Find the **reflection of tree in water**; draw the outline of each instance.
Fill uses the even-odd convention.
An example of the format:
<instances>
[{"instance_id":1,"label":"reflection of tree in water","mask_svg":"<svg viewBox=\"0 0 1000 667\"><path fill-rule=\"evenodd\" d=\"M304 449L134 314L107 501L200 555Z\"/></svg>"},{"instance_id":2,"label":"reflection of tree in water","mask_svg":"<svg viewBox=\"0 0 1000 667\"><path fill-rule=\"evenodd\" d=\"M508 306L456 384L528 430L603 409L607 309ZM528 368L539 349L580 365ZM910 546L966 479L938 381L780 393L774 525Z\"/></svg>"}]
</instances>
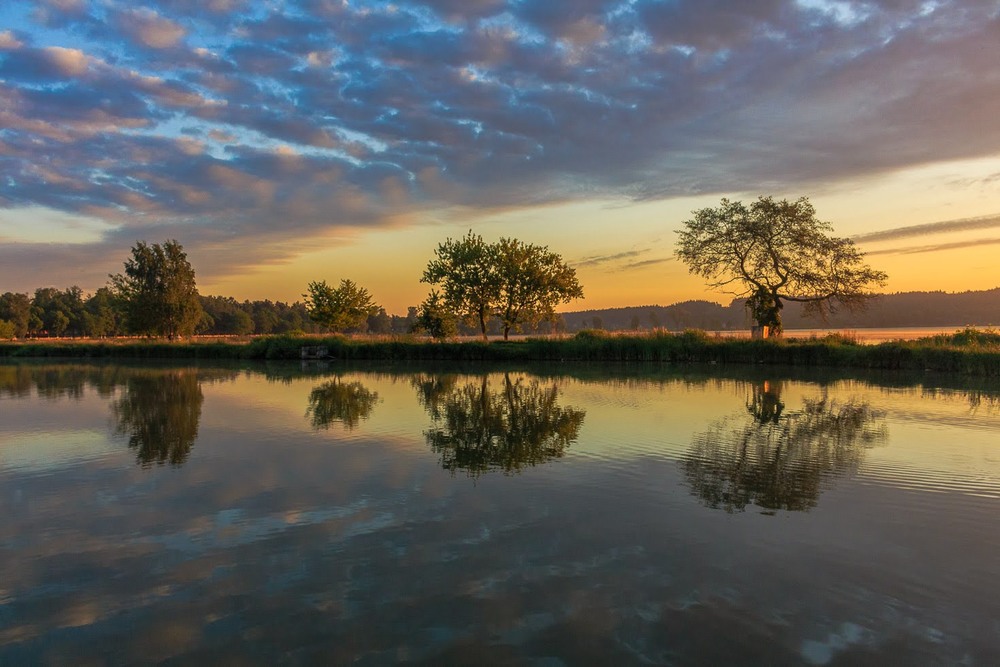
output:
<instances>
[{"instance_id":1,"label":"reflection of tree in water","mask_svg":"<svg viewBox=\"0 0 1000 667\"><path fill-rule=\"evenodd\" d=\"M180 465L185 461L197 437L202 405L204 398L196 371L179 369L165 372L136 373L128 375L122 385L122 395L112 406L117 425L117 434L128 436L128 446L136 450L138 462L147 467L154 463Z\"/></svg>"},{"instance_id":2,"label":"reflection of tree in water","mask_svg":"<svg viewBox=\"0 0 1000 667\"><path fill-rule=\"evenodd\" d=\"M328 429L333 422L341 423L350 430L369 417L378 401L378 394L369 390L359 382L344 383L339 378L317 386L311 391L306 416L310 418L314 429Z\"/></svg>"},{"instance_id":3,"label":"reflection of tree in water","mask_svg":"<svg viewBox=\"0 0 1000 667\"><path fill-rule=\"evenodd\" d=\"M781 383L764 383L755 386L747 402L747 416L723 420L696 437L682 465L691 490L710 507L738 513L753 504L768 510L807 510L816 505L824 481L856 470L863 458L864 450L885 439L885 427L880 421L881 414L872 410L866 402L838 402L823 395L814 399L804 399L801 410L786 412L781 397Z\"/></svg>"},{"instance_id":4,"label":"reflection of tree in water","mask_svg":"<svg viewBox=\"0 0 1000 667\"><path fill-rule=\"evenodd\" d=\"M21 398L29 396L33 390L41 397L48 399L66 398L79 399L83 398L88 388L95 389L101 397L111 397L116 386L122 382L122 370L116 366L100 366L81 364L0 364L0 395Z\"/></svg>"},{"instance_id":5,"label":"reflection of tree in water","mask_svg":"<svg viewBox=\"0 0 1000 667\"><path fill-rule=\"evenodd\" d=\"M442 467L453 472L463 469L472 478L495 469L510 474L561 456L569 445L576 440L586 412L558 405L559 391L557 384L543 385L537 380L512 379L505 372L501 386L495 387L487 376L460 385L457 376L419 376L413 381L425 406L434 422L434 426L425 432L425 437L432 450L440 454Z\"/></svg>"}]
</instances>

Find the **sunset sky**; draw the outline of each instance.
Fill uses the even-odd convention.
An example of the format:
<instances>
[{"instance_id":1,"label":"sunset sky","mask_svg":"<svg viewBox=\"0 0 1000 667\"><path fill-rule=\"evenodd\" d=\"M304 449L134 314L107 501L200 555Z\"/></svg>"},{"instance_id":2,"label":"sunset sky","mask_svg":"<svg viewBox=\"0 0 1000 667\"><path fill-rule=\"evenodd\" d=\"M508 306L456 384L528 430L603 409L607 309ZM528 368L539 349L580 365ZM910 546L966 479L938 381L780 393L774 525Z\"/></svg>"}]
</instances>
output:
<instances>
[{"instance_id":1,"label":"sunset sky","mask_svg":"<svg viewBox=\"0 0 1000 667\"><path fill-rule=\"evenodd\" d=\"M1000 286L1000 0L752 0L403 0L392 3L361 0L4 0L0 5L0 292L78 285L89 293L119 271L135 242L177 239L188 252L202 293L294 301L310 281L349 278L368 288L389 312L402 313L428 292L418 278L438 243L472 229L490 241L504 235L551 247L575 267L587 296L566 310L730 298L710 291L672 257L676 232L694 209L718 204L720 198L808 197L838 235L855 237L872 265L889 273L888 291L986 289Z\"/></svg>"}]
</instances>

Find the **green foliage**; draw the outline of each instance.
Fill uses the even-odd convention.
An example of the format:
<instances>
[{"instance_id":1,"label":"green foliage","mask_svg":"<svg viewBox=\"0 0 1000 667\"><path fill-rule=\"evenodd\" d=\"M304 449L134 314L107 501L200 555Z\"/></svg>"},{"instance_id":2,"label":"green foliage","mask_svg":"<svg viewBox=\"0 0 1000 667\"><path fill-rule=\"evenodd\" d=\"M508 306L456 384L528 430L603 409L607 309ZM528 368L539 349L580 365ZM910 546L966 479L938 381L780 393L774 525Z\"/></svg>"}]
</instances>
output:
<instances>
[{"instance_id":1,"label":"green foliage","mask_svg":"<svg viewBox=\"0 0 1000 667\"><path fill-rule=\"evenodd\" d=\"M575 270L564 263L560 255L550 251L546 247L523 243L515 239L503 238L491 246L491 254L496 267L497 280L496 313L502 324L505 340L511 330L519 331L523 325L536 325L540 320L553 318L555 306L583 297L583 290L576 278Z\"/></svg>"},{"instance_id":2,"label":"green foliage","mask_svg":"<svg viewBox=\"0 0 1000 667\"><path fill-rule=\"evenodd\" d=\"M487 323L493 314L498 292L497 268L493 260L490 247L481 237L470 230L461 240L448 239L435 250L436 257L430 261L420 281L440 286L449 309L471 322L478 324L483 339L487 339Z\"/></svg>"},{"instance_id":3,"label":"green foliage","mask_svg":"<svg viewBox=\"0 0 1000 667\"><path fill-rule=\"evenodd\" d=\"M352 280L343 279L337 288L330 287L325 281L308 283L308 293L304 295L306 306L312 320L333 331L340 332L362 328L370 317L379 313L379 307L373 303L372 298L366 289L356 285Z\"/></svg>"},{"instance_id":4,"label":"green foliage","mask_svg":"<svg viewBox=\"0 0 1000 667\"><path fill-rule=\"evenodd\" d=\"M0 319L10 322L14 328L13 336L22 338L27 335L31 321L32 304L28 294L7 292L0 296Z\"/></svg>"},{"instance_id":5,"label":"green foliage","mask_svg":"<svg viewBox=\"0 0 1000 667\"><path fill-rule=\"evenodd\" d=\"M782 327L781 311L785 301L803 302L806 314L824 317L841 307L860 310L873 295L871 287L885 284L886 274L871 268L863 262L863 255L849 239L829 236L832 226L815 218L815 210L805 197L793 202L761 196L749 206L723 199L719 208L705 208L694 212L694 218L684 222L685 228L679 232L678 258L688 265L690 271L705 278L712 287L725 290L747 299L747 308L757 323L779 334Z\"/></svg>"},{"instance_id":6,"label":"green foliage","mask_svg":"<svg viewBox=\"0 0 1000 667\"><path fill-rule=\"evenodd\" d=\"M193 334L203 315L195 282L195 274L181 245L174 239L161 244L148 245L140 240L133 248L131 258L126 261L124 274L111 275L112 288L116 298L120 300L125 314L128 329L133 332L149 336L165 336L170 339Z\"/></svg>"},{"instance_id":7,"label":"green foliage","mask_svg":"<svg viewBox=\"0 0 1000 667\"><path fill-rule=\"evenodd\" d=\"M16 337L16 327L14 323L10 321L0 319L0 339L12 339Z\"/></svg>"},{"instance_id":8,"label":"green foliage","mask_svg":"<svg viewBox=\"0 0 1000 667\"><path fill-rule=\"evenodd\" d=\"M422 281L440 286L446 306L467 320L478 324L483 339L487 339L487 324L494 317L499 318L505 341L511 331L520 331L525 325L533 326L546 319L553 320L555 306L584 296L575 274L575 270L565 264L560 256L544 247L524 243L515 239L503 238L489 245L479 236L470 232L458 241L450 239L438 246L422 277Z\"/></svg>"},{"instance_id":9,"label":"green foliage","mask_svg":"<svg viewBox=\"0 0 1000 667\"><path fill-rule=\"evenodd\" d=\"M123 332L123 322L122 305L109 287L102 287L86 300L84 318L84 334L91 337L101 337L117 335Z\"/></svg>"},{"instance_id":10,"label":"green foliage","mask_svg":"<svg viewBox=\"0 0 1000 667\"><path fill-rule=\"evenodd\" d=\"M200 330L217 334L246 335L254 333L255 327L254 319L241 304L231 297L205 296L199 298L206 317Z\"/></svg>"},{"instance_id":11,"label":"green foliage","mask_svg":"<svg viewBox=\"0 0 1000 667\"><path fill-rule=\"evenodd\" d=\"M429 296L419 307L418 316L413 328L413 332L425 332L436 339L445 339L457 335L457 318L448 308L438 290L432 290Z\"/></svg>"},{"instance_id":12,"label":"green foliage","mask_svg":"<svg viewBox=\"0 0 1000 667\"><path fill-rule=\"evenodd\" d=\"M79 287L73 286L63 291L50 287L37 289L32 300L31 311L36 328L46 331L50 335L57 336L70 335L77 336L84 335L85 324L84 319L85 308L82 293Z\"/></svg>"},{"instance_id":13,"label":"green foliage","mask_svg":"<svg viewBox=\"0 0 1000 667\"><path fill-rule=\"evenodd\" d=\"M1000 347L1000 331L989 328L982 330L971 327L965 327L965 328L943 338L941 342L962 347Z\"/></svg>"},{"instance_id":14,"label":"green foliage","mask_svg":"<svg viewBox=\"0 0 1000 667\"><path fill-rule=\"evenodd\" d=\"M653 335L617 335L596 331L583 331L571 338L536 338L507 342L443 342L431 344L402 335L386 340L355 340L340 336L317 336L287 335L258 337L247 343L200 342L180 344L138 342L100 343L47 342L43 343L0 343L0 358L79 357L299 360L302 346L326 345L331 357L338 360L376 360L507 361L517 362L536 361L634 362L797 366L934 372L1000 378L1000 345L960 345L941 337L867 345L849 344L839 341L781 339L761 340L715 338L695 330L676 334L661 331Z\"/></svg>"}]
</instances>

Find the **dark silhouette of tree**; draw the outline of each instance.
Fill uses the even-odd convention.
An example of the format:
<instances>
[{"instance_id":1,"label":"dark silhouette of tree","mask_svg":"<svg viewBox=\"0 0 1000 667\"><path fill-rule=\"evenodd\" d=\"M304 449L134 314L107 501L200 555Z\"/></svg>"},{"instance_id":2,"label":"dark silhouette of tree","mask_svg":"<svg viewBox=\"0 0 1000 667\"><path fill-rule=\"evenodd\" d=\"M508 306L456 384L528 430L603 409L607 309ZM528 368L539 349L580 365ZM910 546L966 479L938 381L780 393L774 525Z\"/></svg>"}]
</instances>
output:
<instances>
[{"instance_id":1,"label":"dark silhouette of tree","mask_svg":"<svg viewBox=\"0 0 1000 667\"><path fill-rule=\"evenodd\" d=\"M707 506L733 512L743 511L750 504L772 512L777 510L804 511L816 505L824 481L857 470L865 450L884 440L886 431L880 421L881 416L864 403L830 401L826 395L804 400L801 410L787 412L781 397L782 383L764 382L753 386L747 401L747 410L742 416L723 420L696 437L682 464L686 478L692 490Z\"/></svg>"},{"instance_id":2,"label":"dark silhouette of tree","mask_svg":"<svg viewBox=\"0 0 1000 667\"><path fill-rule=\"evenodd\" d=\"M367 329L369 333L383 335L392 334L392 320L384 308L380 307L377 313L368 317L367 322Z\"/></svg>"},{"instance_id":3,"label":"dark silhouette of tree","mask_svg":"<svg viewBox=\"0 0 1000 667\"><path fill-rule=\"evenodd\" d=\"M339 379L335 379L318 386L311 391L306 416L310 419L314 429L327 429L334 423L341 423L350 431L362 421L369 418L379 399L377 392L371 391L359 382L344 383Z\"/></svg>"},{"instance_id":4,"label":"dark silhouette of tree","mask_svg":"<svg viewBox=\"0 0 1000 667\"><path fill-rule=\"evenodd\" d=\"M494 470L512 474L562 456L566 448L576 440L585 416L585 411L558 405L559 389L556 384L544 385L537 380L513 379L505 372L498 388L486 375L478 379L460 383L457 376L420 376L413 381L421 400L435 424L423 434L434 452L441 454L441 467L453 472L461 470L473 478Z\"/></svg>"},{"instance_id":5,"label":"dark silhouette of tree","mask_svg":"<svg viewBox=\"0 0 1000 667\"><path fill-rule=\"evenodd\" d=\"M871 287L885 284L886 274L871 268L863 262L863 255L850 239L828 236L833 227L816 219L814 208L805 197L793 202L761 196L748 207L741 203L723 199L719 208L705 208L694 212L694 218L683 223L676 256L688 265L690 271L707 279L712 287L723 289L746 299L747 308L760 326L767 326L773 334L779 334L782 329L781 311L785 301L801 302L807 314L824 317L842 307L852 310L862 309L873 295Z\"/></svg>"},{"instance_id":6,"label":"dark silhouette of tree","mask_svg":"<svg viewBox=\"0 0 1000 667\"><path fill-rule=\"evenodd\" d=\"M133 332L150 336L159 335L172 339L178 336L191 336L202 319L203 313L195 281L195 273L181 245L174 239L161 244L148 245L140 240L132 250L132 257L126 261L124 274L111 275L112 290L124 309L128 328Z\"/></svg>"},{"instance_id":7,"label":"dark silhouette of tree","mask_svg":"<svg viewBox=\"0 0 1000 667\"><path fill-rule=\"evenodd\" d=\"M167 371L137 371L127 375L122 386L122 396L111 406L117 423L116 432L127 437L128 446L136 451L137 460L143 467L167 463L177 466L186 460L197 438L202 405L204 399L197 373L192 370L178 369Z\"/></svg>"}]
</instances>

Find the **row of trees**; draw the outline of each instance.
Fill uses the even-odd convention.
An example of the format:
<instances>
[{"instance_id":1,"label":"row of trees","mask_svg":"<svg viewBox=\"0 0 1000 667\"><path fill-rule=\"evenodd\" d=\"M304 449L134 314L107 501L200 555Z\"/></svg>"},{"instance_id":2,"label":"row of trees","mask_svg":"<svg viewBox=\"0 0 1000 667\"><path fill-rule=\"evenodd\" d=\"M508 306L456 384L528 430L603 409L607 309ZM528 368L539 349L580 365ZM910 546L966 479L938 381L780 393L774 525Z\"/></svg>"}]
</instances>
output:
<instances>
[{"instance_id":1,"label":"row of trees","mask_svg":"<svg viewBox=\"0 0 1000 667\"><path fill-rule=\"evenodd\" d=\"M336 331L368 330L395 331L396 322L379 307L366 289L345 278L336 288L323 281L309 283L304 303L290 306L258 302L239 304L221 297L200 297L194 272L180 244L175 239L161 244L136 243L122 273L110 276L110 284L85 299L78 288L37 290L33 300L25 294L6 293L0 297L0 337L23 336L34 331L100 336L128 333L173 338L201 331L246 334L310 329L301 315L305 311L314 328ZM749 206L723 199L720 207L700 209L680 232L676 256L713 287L742 297L755 323L774 334L781 333L784 302L802 303L806 314L824 317L840 308L862 309L873 295L872 287L885 284L886 274L864 264L863 255L849 239L830 236L831 226L816 219L814 208L805 197L793 202L762 196ZM407 330L423 330L438 338L455 335L460 324L475 327L485 340L494 320L506 340L511 332L537 327L540 322L556 320L555 307L584 296L574 269L547 248L504 237L492 244L470 231L465 237L440 243L420 280L433 286L426 300L405 318Z\"/></svg>"},{"instance_id":2,"label":"row of trees","mask_svg":"<svg viewBox=\"0 0 1000 667\"><path fill-rule=\"evenodd\" d=\"M49 287L36 290L34 296L10 292L0 296L0 339L33 335L99 337L133 334L174 338L195 333L241 335L295 332L356 331L384 334L424 331L441 338L461 333L501 331L506 339L510 331L554 319L554 305L583 294L572 269L548 249L507 238L490 245L471 233L463 239L441 243L425 274L425 280L440 285L420 307L410 307L406 316L388 315L366 289L345 278L336 288L325 281L310 282L303 302L238 301L229 297L198 295L194 270L180 244L173 239L162 244L136 243L124 265L124 272L110 276L110 284L87 296L76 286L61 290Z\"/></svg>"},{"instance_id":3,"label":"row of trees","mask_svg":"<svg viewBox=\"0 0 1000 667\"><path fill-rule=\"evenodd\" d=\"M872 288L886 284L886 274L865 264L863 255L850 239L833 236L830 224L819 220L807 197L792 201L761 197L749 205L724 199L719 207L699 209L680 231L675 256L714 288L734 294L765 335L779 335L783 329L782 312L787 302L798 304L805 315L824 319L840 310L861 311L875 295ZM537 326L540 321L556 321L555 307L584 295L573 269L547 248L504 237L492 244L470 231L465 237L440 243L420 280L434 287L419 309L417 327L439 338L454 335L460 323L476 326L485 340L491 321L496 320L505 340L510 332ZM345 279L337 289L322 283L310 283L307 304L313 319L332 328L358 326L377 309L366 290ZM642 320L633 313L631 328L638 329ZM599 317L593 317L590 325L600 328Z\"/></svg>"},{"instance_id":4,"label":"row of trees","mask_svg":"<svg viewBox=\"0 0 1000 667\"><path fill-rule=\"evenodd\" d=\"M0 338L55 336L99 338L133 333L128 324L123 303L109 287L102 287L92 294L84 294L79 287L73 286L62 290L50 287L36 289L34 294L8 292L0 295ZM205 334L239 335L321 331L320 327L311 320L304 304L263 301L237 301L231 297L211 296L198 296L201 312L195 332Z\"/></svg>"},{"instance_id":5,"label":"row of trees","mask_svg":"<svg viewBox=\"0 0 1000 667\"><path fill-rule=\"evenodd\" d=\"M555 306L584 296L572 268L565 264L561 257L547 248L507 238L489 244L471 231L459 240L448 239L435 250L421 281L435 286L419 308L411 330L423 331L439 338L456 335L460 324L475 326L484 339L488 338L489 326L496 319L505 340L514 331L537 326L539 322L555 320ZM380 312L368 290L345 278L336 288L323 281L310 283L304 296L307 309L314 321L335 332L359 329Z\"/></svg>"}]
</instances>

